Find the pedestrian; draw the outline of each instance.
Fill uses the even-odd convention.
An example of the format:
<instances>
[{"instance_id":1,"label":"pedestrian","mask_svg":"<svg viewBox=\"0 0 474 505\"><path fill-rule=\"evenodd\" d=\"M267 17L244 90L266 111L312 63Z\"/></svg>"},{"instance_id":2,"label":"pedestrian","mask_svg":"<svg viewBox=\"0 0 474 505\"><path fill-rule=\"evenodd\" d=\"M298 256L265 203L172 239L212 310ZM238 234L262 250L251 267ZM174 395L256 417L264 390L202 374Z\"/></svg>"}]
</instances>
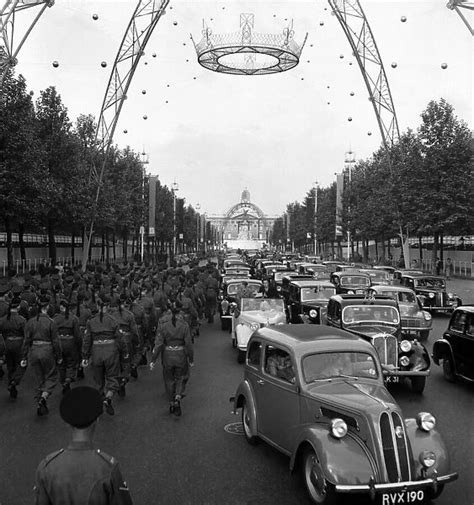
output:
<instances>
[{"instance_id":1,"label":"pedestrian","mask_svg":"<svg viewBox=\"0 0 474 505\"><path fill-rule=\"evenodd\" d=\"M76 315L70 313L70 306L68 301L63 299L59 303L59 308L60 312L54 316L53 320L56 324L58 329L58 335L61 347L62 362L59 366L59 379L63 389L62 391L64 395L71 387L71 383L75 380L81 359L81 337L80 333L79 320Z\"/></svg>"},{"instance_id":2,"label":"pedestrian","mask_svg":"<svg viewBox=\"0 0 474 505\"><path fill-rule=\"evenodd\" d=\"M10 304L8 313L0 319L0 333L3 337L4 343L4 350L5 362L7 367L8 381L7 388L12 399L17 399L17 387L20 383L27 367L21 366L26 322L25 318L18 314L18 309L21 303L21 298L13 298Z\"/></svg>"},{"instance_id":3,"label":"pedestrian","mask_svg":"<svg viewBox=\"0 0 474 505\"><path fill-rule=\"evenodd\" d=\"M47 400L56 386L58 379L58 373L57 364L62 363L60 345L57 333L57 327L53 320L48 316L50 298L44 295L39 298L37 315L29 320L25 326L25 338L22 353L22 366L26 367L28 361L35 372L38 384L36 399L37 401L37 415L42 416L48 414L49 410L47 404Z\"/></svg>"},{"instance_id":4,"label":"pedestrian","mask_svg":"<svg viewBox=\"0 0 474 505\"><path fill-rule=\"evenodd\" d=\"M436 260L436 275L441 275L443 270L443 263L439 257L437 257Z\"/></svg>"},{"instance_id":5,"label":"pedestrian","mask_svg":"<svg viewBox=\"0 0 474 505\"><path fill-rule=\"evenodd\" d=\"M123 479L117 460L98 449L93 449L93 438L98 419L104 410L101 395L96 389L84 385L70 390L62 399L60 405L60 414L63 420L72 427L71 443L65 448L52 453L42 460L37 469L34 488L35 496L35 505L132 505L132 500L126 483Z\"/></svg>"},{"instance_id":6,"label":"pedestrian","mask_svg":"<svg viewBox=\"0 0 474 505\"><path fill-rule=\"evenodd\" d=\"M102 395L105 409L109 415L114 415L115 411L111 401L119 389L120 363L119 351L123 353L124 359L128 358L119 330L119 325L115 319L110 316L107 306L111 300L110 296L102 294L98 301L99 312L87 321L82 352L82 368L88 367L90 359L91 361L93 377L99 391Z\"/></svg>"},{"instance_id":7,"label":"pedestrian","mask_svg":"<svg viewBox=\"0 0 474 505\"><path fill-rule=\"evenodd\" d=\"M450 280L453 274L454 266L450 257L448 257L446 261L445 274L446 278L449 280Z\"/></svg>"},{"instance_id":8,"label":"pedestrian","mask_svg":"<svg viewBox=\"0 0 474 505\"><path fill-rule=\"evenodd\" d=\"M171 306L171 311L170 315L166 314L160 321L158 325L155 342L150 364L150 368L152 371L158 358L162 354L162 362L164 383L169 402L169 411L177 416L181 416L181 401L184 395L187 382L189 378L190 369L194 364L194 356L193 349L189 327L180 313L180 302L174 302Z\"/></svg>"}]
</instances>

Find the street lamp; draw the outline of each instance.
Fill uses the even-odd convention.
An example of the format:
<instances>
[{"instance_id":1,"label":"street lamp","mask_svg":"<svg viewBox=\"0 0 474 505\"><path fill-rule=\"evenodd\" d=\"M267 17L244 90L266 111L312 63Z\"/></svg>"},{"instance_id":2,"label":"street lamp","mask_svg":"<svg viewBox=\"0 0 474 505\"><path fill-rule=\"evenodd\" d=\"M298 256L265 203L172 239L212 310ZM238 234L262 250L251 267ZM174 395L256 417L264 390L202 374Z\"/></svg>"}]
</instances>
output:
<instances>
[{"instance_id":1,"label":"street lamp","mask_svg":"<svg viewBox=\"0 0 474 505\"><path fill-rule=\"evenodd\" d=\"M176 181L175 180L172 184L173 202L173 258L176 254L176 248L177 244L176 243L176 193L179 189L179 187Z\"/></svg>"},{"instance_id":2,"label":"street lamp","mask_svg":"<svg viewBox=\"0 0 474 505\"><path fill-rule=\"evenodd\" d=\"M318 193L318 188L319 186L317 181L315 181L313 186L314 190L314 254L316 257L317 253L317 215Z\"/></svg>"},{"instance_id":3,"label":"street lamp","mask_svg":"<svg viewBox=\"0 0 474 505\"><path fill-rule=\"evenodd\" d=\"M196 214L196 253L198 253L199 249L199 245L200 225L200 217L198 211ZM198 202L196 205L196 210L199 211L200 209L200 205Z\"/></svg>"}]
</instances>

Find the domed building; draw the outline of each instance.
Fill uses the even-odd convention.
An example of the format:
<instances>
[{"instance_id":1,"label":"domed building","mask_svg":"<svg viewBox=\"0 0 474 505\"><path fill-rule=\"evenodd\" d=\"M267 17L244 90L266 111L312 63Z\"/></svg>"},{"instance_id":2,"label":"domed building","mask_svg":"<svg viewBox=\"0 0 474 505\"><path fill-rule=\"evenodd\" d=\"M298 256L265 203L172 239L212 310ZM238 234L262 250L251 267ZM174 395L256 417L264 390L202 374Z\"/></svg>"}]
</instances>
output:
<instances>
[{"instance_id":1,"label":"domed building","mask_svg":"<svg viewBox=\"0 0 474 505\"><path fill-rule=\"evenodd\" d=\"M228 248L235 249L260 249L264 244L269 242L270 234L277 216L268 216L256 205L250 201L250 193L247 188L242 192L240 201L229 208L225 215L220 216L216 215L211 216L207 215L207 220L217 229L222 243L227 245Z\"/></svg>"}]
</instances>

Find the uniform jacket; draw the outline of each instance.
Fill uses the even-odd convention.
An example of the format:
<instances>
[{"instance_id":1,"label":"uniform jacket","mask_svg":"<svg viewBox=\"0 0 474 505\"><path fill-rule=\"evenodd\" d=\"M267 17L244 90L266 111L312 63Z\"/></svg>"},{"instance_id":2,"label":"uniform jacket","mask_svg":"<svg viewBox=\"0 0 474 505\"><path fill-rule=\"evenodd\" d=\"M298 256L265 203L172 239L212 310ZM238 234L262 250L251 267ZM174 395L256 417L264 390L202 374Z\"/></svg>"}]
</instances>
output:
<instances>
[{"instance_id":1,"label":"uniform jacket","mask_svg":"<svg viewBox=\"0 0 474 505\"><path fill-rule=\"evenodd\" d=\"M117 321L119 325L119 329L124 332L132 335L139 339L139 333L135 318L132 312L126 309L122 309L122 313L118 308L115 308L110 310L109 314Z\"/></svg>"},{"instance_id":2,"label":"uniform jacket","mask_svg":"<svg viewBox=\"0 0 474 505\"><path fill-rule=\"evenodd\" d=\"M26 319L20 315L16 311L12 311L10 315L10 319L6 316L0 318L0 333L5 340L9 337L24 337L25 326L26 324Z\"/></svg>"},{"instance_id":3,"label":"uniform jacket","mask_svg":"<svg viewBox=\"0 0 474 505\"><path fill-rule=\"evenodd\" d=\"M61 353L56 324L48 315L42 313L28 320L25 326L25 337L23 349L23 355L25 359L34 341L41 341L52 342L53 350L56 359L61 358Z\"/></svg>"},{"instance_id":4,"label":"uniform jacket","mask_svg":"<svg viewBox=\"0 0 474 505\"><path fill-rule=\"evenodd\" d=\"M160 319L157 330L153 352L151 361L156 363L156 361L166 346L183 346L185 353L190 363L194 361L194 356L192 343L189 326L181 316L177 315L176 320L176 326L173 326L172 322L172 318L168 313Z\"/></svg>"},{"instance_id":5,"label":"uniform jacket","mask_svg":"<svg viewBox=\"0 0 474 505\"><path fill-rule=\"evenodd\" d=\"M90 358L93 341L98 340L106 340L113 339L117 341L117 345L124 354L127 354L125 344L120 337L119 324L109 313L104 312L103 315L102 322L100 319L100 312L86 322L86 329L83 342L83 359L88 359Z\"/></svg>"},{"instance_id":6,"label":"uniform jacket","mask_svg":"<svg viewBox=\"0 0 474 505\"><path fill-rule=\"evenodd\" d=\"M66 320L65 314L61 313L56 315L53 320L56 324L58 328L58 336L70 335L74 337L74 342L77 346L81 346L81 341L79 321L77 317L70 312L68 317Z\"/></svg>"},{"instance_id":7,"label":"uniform jacket","mask_svg":"<svg viewBox=\"0 0 474 505\"><path fill-rule=\"evenodd\" d=\"M62 449L47 456L39 465L36 472L35 493L35 505L53 505L57 504L72 505L132 505L132 501L127 485L124 481L117 461L112 457L98 450L94 450L91 444L84 442L72 442L66 449Z\"/></svg>"}]
</instances>

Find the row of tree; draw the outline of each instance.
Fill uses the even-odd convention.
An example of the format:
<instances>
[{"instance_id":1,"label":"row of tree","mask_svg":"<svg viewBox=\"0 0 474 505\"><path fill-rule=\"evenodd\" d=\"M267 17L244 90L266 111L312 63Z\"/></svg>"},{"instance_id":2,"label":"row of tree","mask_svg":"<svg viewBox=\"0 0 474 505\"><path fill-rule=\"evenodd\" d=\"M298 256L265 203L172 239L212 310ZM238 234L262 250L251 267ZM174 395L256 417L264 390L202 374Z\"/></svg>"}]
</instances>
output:
<instances>
[{"instance_id":1,"label":"row of tree","mask_svg":"<svg viewBox=\"0 0 474 505\"><path fill-rule=\"evenodd\" d=\"M349 231L352 240L363 244L363 258L367 260L368 240L382 245L381 256L387 257L391 252L384 246L391 238L399 237L403 246L409 237L433 236L434 245L432 254L434 260L442 249L444 235L474 234L474 203L473 142L472 133L465 122L456 117L452 106L441 98L439 101L431 101L421 115L421 123L417 131L407 130L388 150L382 147L368 159L359 161L345 171L342 206L336 223L336 182L327 188L318 188L316 220L314 209L314 189L309 190L303 202L288 203L285 215L276 221L273 232L273 242L285 244L289 240L300 248L312 240L315 231L318 243L327 246L341 240ZM340 225L339 232L336 236L336 225Z\"/></svg>"},{"instance_id":2,"label":"row of tree","mask_svg":"<svg viewBox=\"0 0 474 505\"><path fill-rule=\"evenodd\" d=\"M74 124L69 120L68 111L56 89L52 86L40 92L40 96L33 102L33 92L28 92L25 79L10 72L3 82L0 93L0 231L6 232L8 266L13 266L13 233L18 233L22 260L26 258L24 235L28 233L47 233L50 259L56 261L55 235L62 234L72 235L72 256L77 237L82 238L92 219L98 184L98 174L104 162L105 168L95 215L95 237L101 237L104 244L114 244L121 238L126 258L129 240L137 247L140 226L154 226L156 233L155 243L164 249L173 239L173 191L158 182L156 194L156 223L148 223L148 181L140 155L129 148L122 149L112 146L105 161L95 138L96 124L93 115L80 115ZM196 244L198 216L192 207L184 205L184 199L176 199L176 231L184 236L181 242L190 246Z\"/></svg>"}]
</instances>

